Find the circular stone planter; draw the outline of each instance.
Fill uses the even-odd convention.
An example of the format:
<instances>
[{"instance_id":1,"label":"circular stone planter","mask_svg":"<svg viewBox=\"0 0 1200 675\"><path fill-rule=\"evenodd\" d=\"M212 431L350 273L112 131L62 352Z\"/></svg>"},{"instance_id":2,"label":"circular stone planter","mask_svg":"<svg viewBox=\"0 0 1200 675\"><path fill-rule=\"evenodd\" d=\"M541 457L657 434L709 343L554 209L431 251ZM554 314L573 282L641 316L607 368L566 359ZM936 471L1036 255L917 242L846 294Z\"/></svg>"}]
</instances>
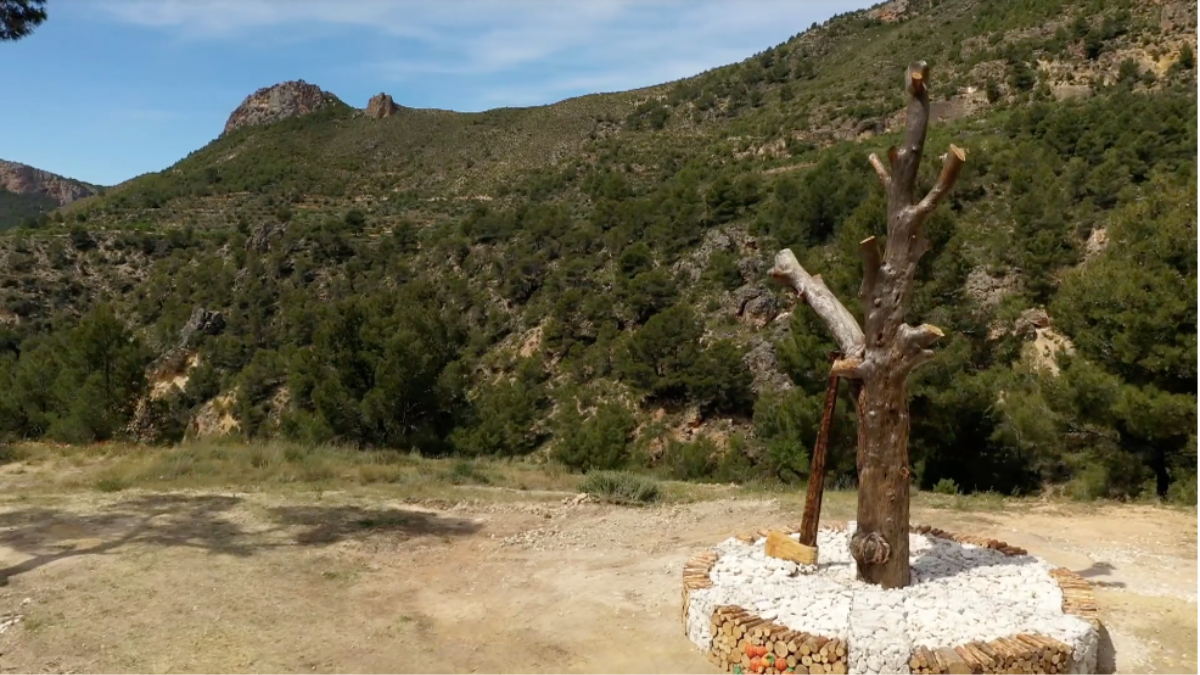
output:
<instances>
[{"instance_id":1,"label":"circular stone planter","mask_svg":"<svg viewBox=\"0 0 1200 675\"><path fill-rule=\"evenodd\" d=\"M723 671L749 673L1095 673L1100 626L1089 583L1068 570L1052 566L1020 549L994 540L958 535L927 527L914 527L909 538L913 581L907 588L887 590L858 581L849 548L854 522L825 525L818 533L819 565L806 568L764 555L765 530L732 538L690 559L684 568L683 619L687 636ZM797 540L796 528L778 528Z\"/></svg>"}]
</instances>

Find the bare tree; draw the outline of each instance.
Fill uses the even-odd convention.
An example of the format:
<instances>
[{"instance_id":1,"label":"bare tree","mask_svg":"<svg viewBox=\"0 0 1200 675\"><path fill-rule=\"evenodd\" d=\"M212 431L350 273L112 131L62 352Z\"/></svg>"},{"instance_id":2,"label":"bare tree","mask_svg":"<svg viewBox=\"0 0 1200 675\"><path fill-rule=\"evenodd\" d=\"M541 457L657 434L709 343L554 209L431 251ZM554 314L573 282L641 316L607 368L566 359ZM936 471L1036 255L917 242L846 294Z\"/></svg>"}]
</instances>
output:
<instances>
[{"instance_id":1,"label":"bare tree","mask_svg":"<svg viewBox=\"0 0 1200 675\"><path fill-rule=\"evenodd\" d=\"M45 21L47 15L44 8L46 0L0 0L0 41L16 41L32 33L35 28Z\"/></svg>"},{"instance_id":2,"label":"bare tree","mask_svg":"<svg viewBox=\"0 0 1200 675\"><path fill-rule=\"evenodd\" d=\"M911 372L934 357L931 345L944 334L938 327L926 324L914 327L904 321L917 263L930 246L921 226L954 184L965 161L965 151L951 144L943 159L943 167L936 185L918 203L914 195L929 116L928 65L922 60L907 67L906 88L909 96L906 131L901 149L888 149L888 167L873 153L869 158L887 193L888 232L883 252L873 236L860 243L864 274L859 296L865 319L863 328L818 276L811 276L788 248L778 252L770 275L793 288L830 328L843 356L832 364L831 374L850 380L858 417L857 467L859 486L857 529L850 546L861 580L888 588L904 587L910 583L909 546L909 422L907 380Z\"/></svg>"}]
</instances>

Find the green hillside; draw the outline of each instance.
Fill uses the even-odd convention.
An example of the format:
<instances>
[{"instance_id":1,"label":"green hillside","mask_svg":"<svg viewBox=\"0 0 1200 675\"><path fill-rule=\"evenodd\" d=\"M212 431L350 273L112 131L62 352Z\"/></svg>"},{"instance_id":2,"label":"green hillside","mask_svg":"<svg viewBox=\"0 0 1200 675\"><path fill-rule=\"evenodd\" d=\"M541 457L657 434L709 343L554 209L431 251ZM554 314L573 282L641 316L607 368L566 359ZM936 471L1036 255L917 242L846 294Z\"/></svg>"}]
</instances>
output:
<instances>
[{"instance_id":1,"label":"green hillside","mask_svg":"<svg viewBox=\"0 0 1200 675\"><path fill-rule=\"evenodd\" d=\"M0 230L16 227L30 220L35 220L55 210L59 205L55 199L44 194L21 194L0 188Z\"/></svg>"},{"instance_id":2,"label":"green hillside","mask_svg":"<svg viewBox=\"0 0 1200 675\"><path fill-rule=\"evenodd\" d=\"M958 186L926 226L934 249L923 259L908 321L935 323L947 332L935 361L919 370L911 388L913 476L924 489L1025 493L1062 488L1079 497L1160 497L1196 503L1196 6L1109 0L910 0L837 17L738 64L658 87L572 99L555 105L469 114L405 108L376 120L340 102L272 125L237 129L156 174L141 176L0 238L0 435L81 442L130 435L160 443L216 432L435 453L553 458L577 470L634 466L688 479L803 481L821 409L831 340L814 315L764 278L776 250L788 246L843 299L855 296L860 278L859 240L886 234L883 192L865 158L895 142L903 122L902 75L909 60L931 63L934 116L922 181L933 184L940 154L951 140L970 153ZM840 403L830 459L832 480L854 481L853 406Z\"/></svg>"}]
</instances>

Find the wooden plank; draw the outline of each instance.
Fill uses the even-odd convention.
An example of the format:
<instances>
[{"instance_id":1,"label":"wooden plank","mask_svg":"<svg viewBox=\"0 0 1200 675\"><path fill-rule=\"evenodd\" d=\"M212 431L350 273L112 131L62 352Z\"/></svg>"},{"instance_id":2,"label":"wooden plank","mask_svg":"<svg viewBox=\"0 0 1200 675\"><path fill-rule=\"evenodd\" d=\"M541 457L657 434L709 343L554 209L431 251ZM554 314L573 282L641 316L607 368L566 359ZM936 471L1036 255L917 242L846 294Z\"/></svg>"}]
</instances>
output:
<instances>
[{"instance_id":1,"label":"wooden plank","mask_svg":"<svg viewBox=\"0 0 1200 675\"><path fill-rule=\"evenodd\" d=\"M765 546L766 555L780 559L787 560L800 564L812 565L817 563L818 549L813 546L807 546L793 540L782 532L772 531L768 534Z\"/></svg>"}]
</instances>

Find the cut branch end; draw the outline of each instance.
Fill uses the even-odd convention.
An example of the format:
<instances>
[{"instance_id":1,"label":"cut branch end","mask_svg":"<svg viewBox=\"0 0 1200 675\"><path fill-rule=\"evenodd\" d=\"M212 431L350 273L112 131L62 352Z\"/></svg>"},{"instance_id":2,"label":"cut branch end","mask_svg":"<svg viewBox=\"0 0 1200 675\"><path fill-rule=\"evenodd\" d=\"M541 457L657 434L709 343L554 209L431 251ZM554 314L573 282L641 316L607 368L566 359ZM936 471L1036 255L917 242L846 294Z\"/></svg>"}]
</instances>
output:
<instances>
[{"instance_id":1,"label":"cut branch end","mask_svg":"<svg viewBox=\"0 0 1200 675\"><path fill-rule=\"evenodd\" d=\"M927 215L933 211L948 192L953 188L966 161L966 151L951 143L948 151L943 157L943 167L937 183L917 206L918 211L923 215Z\"/></svg>"},{"instance_id":2,"label":"cut branch end","mask_svg":"<svg viewBox=\"0 0 1200 675\"><path fill-rule=\"evenodd\" d=\"M873 152L869 157L869 161L876 172L881 182L886 190L890 188L891 182L891 177L889 171L882 163L878 156Z\"/></svg>"},{"instance_id":3,"label":"cut branch end","mask_svg":"<svg viewBox=\"0 0 1200 675\"><path fill-rule=\"evenodd\" d=\"M913 351L928 348L944 336L944 332L936 326L929 324L923 324L917 327L903 325L899 332L899 337L905 347L906 351Z\"/></svg>"},{"instance_id":4,"label":"cut branch end","mask_svg":"<svg viewBox=\"0 0 1200 675\"><path fill-rule=\"evenodd\" d=\"M907 89L910 94L916 94L925 90L926 84L928 80L928 64L924 61L918 61L911 64L908 69L908 76Z\"/></svg>"},{"instance_id":5,"label":"cut branch end","mask_svg":"<svg viewBox=\"0 0 1200 675\"><path fill-rule=\"evenodd\" d=\"M854 379L861 378L861 368L864 362L859 358L855 357L835 359L831 367L831 375L841 378Z\"/></svg>"}]
</instances>

